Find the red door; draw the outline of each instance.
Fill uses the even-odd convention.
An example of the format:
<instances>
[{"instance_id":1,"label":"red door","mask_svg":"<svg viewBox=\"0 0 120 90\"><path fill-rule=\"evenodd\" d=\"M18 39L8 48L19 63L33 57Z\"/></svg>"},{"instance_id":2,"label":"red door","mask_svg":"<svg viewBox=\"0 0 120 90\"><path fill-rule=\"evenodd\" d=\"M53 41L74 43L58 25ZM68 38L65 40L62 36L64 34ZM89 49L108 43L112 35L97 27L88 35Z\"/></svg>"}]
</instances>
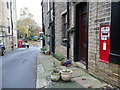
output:
<instances>
[{"instance_id":1,"label":"red door","mask_svg":"<svg viewBox=\"0 0 120 90\"><path fill-rule=\"evenodd\" d=\"M86 56L87 42L87 13L83 13L82 15L81 13L80 24L80 61L82 61L85 65L86 61Z\"/></svg>"}]
</instances>

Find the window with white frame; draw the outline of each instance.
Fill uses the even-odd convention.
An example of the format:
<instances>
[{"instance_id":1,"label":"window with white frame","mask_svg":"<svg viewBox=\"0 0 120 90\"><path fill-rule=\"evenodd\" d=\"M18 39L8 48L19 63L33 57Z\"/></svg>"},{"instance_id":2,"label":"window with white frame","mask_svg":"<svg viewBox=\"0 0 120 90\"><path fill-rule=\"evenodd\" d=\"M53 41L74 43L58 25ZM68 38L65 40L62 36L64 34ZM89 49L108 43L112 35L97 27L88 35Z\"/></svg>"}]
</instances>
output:
<instances>
[{"instance_id":1,"label":"window with white frame","mask_svg":"<svg viewBox=\"0 0 120 90\"><path fill-rule=\"evenodd\" d=\"M62 39L63 45L65 45L66 47L67 43L67 13L64 13L62 16Z\"/></svg>"}]
</instances>

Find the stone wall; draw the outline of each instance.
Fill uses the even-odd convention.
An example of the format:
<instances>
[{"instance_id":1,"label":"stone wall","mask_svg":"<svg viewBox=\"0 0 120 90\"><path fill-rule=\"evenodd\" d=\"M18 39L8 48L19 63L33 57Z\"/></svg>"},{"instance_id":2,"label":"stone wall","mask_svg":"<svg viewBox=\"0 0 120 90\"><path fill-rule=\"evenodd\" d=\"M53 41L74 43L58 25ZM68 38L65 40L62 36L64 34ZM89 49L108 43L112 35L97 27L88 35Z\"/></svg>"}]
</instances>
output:
<instances>
[{"instance_id":1,"label":"stone wall","mask_svg":"<svg viewBox=\"0 0 120 90\"><path fill-rule=\"evenodd\" d=\"M89 73L90 73L98 78L102 79L103 80L116 86L119 86L120 83L119 82L120 74L119 65L114 64L110 63L111 64L107 64L100 62L99 61L99 45L100 47L99 43L100 39L99 36L100 26L105 25L110 25L111 17L111 3L109 2L89 2L89 16L88 37L88 64L89 70L88 68ZM66 2L55 2L55 53L63 55L66 57L67 53L67 47L62 45L62 14L66 13L67 12L66 7ZM48 6L47 3L48 2L44 3L44 21L46 34L50 34L49 25L49 18L47 6ZM70 22L70 27L74 27L75 21L75 6L71 1L70 6L70 14L69 18ZM70 56L71 60L73 60L74 54L74 33L72 34L70 34ZM49 46L47 45L46 45L47 47Z\"/></svg>"},{"instance_id":2,"label":"stone wall","mask_svg":"<svg viewBox=\"0 0 120 90\"><path fill-rule=\"evenodd\" d=\"M48 2L46 1L44 2L43 3L43 12L44 16L43 14L44 19L44 23L43 21L45 28L45 34L49 35L48 34L50 35L49 24L49 19L48 6ZM45 44L45 48L49 50L49 45L46 43L49 41L49 37L46 37Z\"/></svg>"},{"instance_id":3,"label":"stone wall","mask_svg":"<svg viewBox=\"0 0 120 90\"><path fill-rule=\"evenodd\" d=\"M71 2L70 5L70 24L69 28L71 28L75 26L75 15L76 17L75 12L75 8L74 3ZM72 33L70 33L70 59L73 60L74 58L74 32Z\"/></svg>"},{"instance_id":4,"label":"stone wall","mask_svg":"<svg viewBox=\"0 0 120 90\"><path fill-rule=\"evenodd\" d=\"M1 6L0 11L2 13L0 13L0 37L1 43L4 43L7 51L10 50L11 50L12 40L12 33L11 24L11 20L10 5L10 1L4 0L0 0L0 8ZM17 15L16 10L16 0L12 0L12 13L13 27L13 37L14 41L13 39L14 45L16 45L14 48L17 48L17 35L16 22L16 13ZM10 26L10 34L8 31L8 26ZM7 8L7 1L8 3L8 7L10 8ZM5 26L3 27L1 27L1 26Z\"/></svg>"},{"instance_id":5,"label":"stone wall","mask_svg":"<svg viewBox=\"0 0 120 90\"><path fill-rule=\"evenodd\" d=\"M111 64L107 64L100 62L99 61L99 45L100 47L99 43L100 39L99 36L100 26L103 25L110 25L111 15L111 3L107 2L102 2L94 3L96 2L92 3L93 2L89 3L89 28L88 32L89 36L89 40L88 43L89 41L88 56L88 61L89 73L90 73L97 77L98 78L102 79L103 80L116 86L119 86L120 82L119 81L120 76L119 73L120 75L119 65L114 64L110 63Z\"/></svg>"},{"instance_id":6,"label":"stone wall","mask_svg":"<svg viewBox=\"0 0 120 90\"><path fill-rule=\"evenodd\" d=\"M55 53L60 54L66 57L67 57L67 46L63 46L62 43L62 33L63 35L62 30L63 30L62 27L62 15L66 13L67 13L67 9L66 2L55 2ZM45 34L49 34L50 35L49 20L48 4L48 3L47 1L45 2L43 2L43 6L44 20L45 30ZM69 17L70 21L69 20L70 26L70 27L74 26L74 18L73 20L74 16L74 12L70 12L74 10L74 5L73 7L72 3L70 3L70 10L69 14L70 13ZM73 57L73 39L74 35L73 34L70 38L70 48L71 46L70 51L70 57L74 58ZM46 37L46 44L46 48L49 49L49 45L47 43L50 39L49 37Z\"/></svg>"},{"instance_id":7,"label":"stone wall","mask_svg":"<svg viewBox=\"0 0 120 90\"><path fill-rule=\"evenodd\" d=\"M56 53L58 53L66 57L67 57L67 46L63 46L62 43L62 15L66 13L67 13L67 7L66 2L56 2L55 5L55 19L56 17L55 22L55 38L56 46L55 44L56 48L56 50L55 48ZM69 3L69 28L74 26L74 8L73 3ZM73 42L74 44L73 40L74 34L70 34L70 50L69 55L70 53L70 59L73 60L73 44L74 46Z\"/></svg>"},{"instance_id":8,"label":"stone wall","mask_svg":"<svg viewBox=\"0 0 120 90\"><path fill-rule=\"evenodd\" d=\"M67 12L66 7L66 3L64 2L55 2L55 53L61 54L65 56L66 58L67 50L66 51L67 47L62 45L62 14L65 14Z\"/></svg>"}]
</instances>

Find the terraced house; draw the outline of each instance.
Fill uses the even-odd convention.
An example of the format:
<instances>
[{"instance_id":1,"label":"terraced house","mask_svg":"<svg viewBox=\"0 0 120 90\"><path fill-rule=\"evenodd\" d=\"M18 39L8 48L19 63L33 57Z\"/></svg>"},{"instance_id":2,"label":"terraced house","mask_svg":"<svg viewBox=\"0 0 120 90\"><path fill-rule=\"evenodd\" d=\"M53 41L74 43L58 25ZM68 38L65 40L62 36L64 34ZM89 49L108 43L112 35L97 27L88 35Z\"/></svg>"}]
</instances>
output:
<instances>
[{"instance_id":1,"label":"terraced house","mask_svg":"<svg viewBox=\"0 0 120 90\"><path fill-rule=\"evenodd\" d=\"M120 68L119 70L120 62L120 40L119 36L120 30L120 24L119 26L120 20L120 2L100 2L100 0L97 1L99 2L88 2L72 1L72 0L68 2L59 0L58 1L54 0L43 0L41 4L42 6L42 13L43 23L42 21L44 35L45 34L47 36L44 42L43 41L43 46L45 46L53 56L55 53L60 54L73 61L81 63L81 68L83 68L96 77L118 87L120 87L120 80L119 82L120 74Z\"/></svg>"},{"instance_id":2,"label":"terraced house","mask_svg":"<svg viewBox=\"0 0 120 90\"><path fill-rule=\"evenodd\" d=\"M17 37L16 22L16 0L0 0L0 43L5 44L6 50L10 50L14 48L17 48Z\"/></svg>"}]
</instances>

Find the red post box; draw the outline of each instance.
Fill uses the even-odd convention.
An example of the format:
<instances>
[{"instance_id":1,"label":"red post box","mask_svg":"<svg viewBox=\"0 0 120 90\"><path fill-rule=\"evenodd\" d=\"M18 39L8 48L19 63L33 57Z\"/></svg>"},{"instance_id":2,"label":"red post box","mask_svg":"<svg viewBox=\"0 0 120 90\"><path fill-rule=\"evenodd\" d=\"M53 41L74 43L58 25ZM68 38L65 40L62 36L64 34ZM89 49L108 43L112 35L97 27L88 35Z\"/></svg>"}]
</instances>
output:
<instances>
[{"instance_id":1,"label":"red post box","mask_svg":"<svg viewBox=\"0 0 120 90\"><path fill-rule=\"evenodd\" d=\"M100 61L105 63L109 63L109 59L110 47L110 26L108 25L104 26L101 26L100 29Z\"/></svg>"},{"instance_id":2,"label":"red post box","mask_svg":"<svg viewBox=\"0 0 120 90\"><path fill-rule=\"evenodd\" d=\"M19 40L18 43L18 48L22 48L22 40Z\"/></svg>"}]
</instances>

